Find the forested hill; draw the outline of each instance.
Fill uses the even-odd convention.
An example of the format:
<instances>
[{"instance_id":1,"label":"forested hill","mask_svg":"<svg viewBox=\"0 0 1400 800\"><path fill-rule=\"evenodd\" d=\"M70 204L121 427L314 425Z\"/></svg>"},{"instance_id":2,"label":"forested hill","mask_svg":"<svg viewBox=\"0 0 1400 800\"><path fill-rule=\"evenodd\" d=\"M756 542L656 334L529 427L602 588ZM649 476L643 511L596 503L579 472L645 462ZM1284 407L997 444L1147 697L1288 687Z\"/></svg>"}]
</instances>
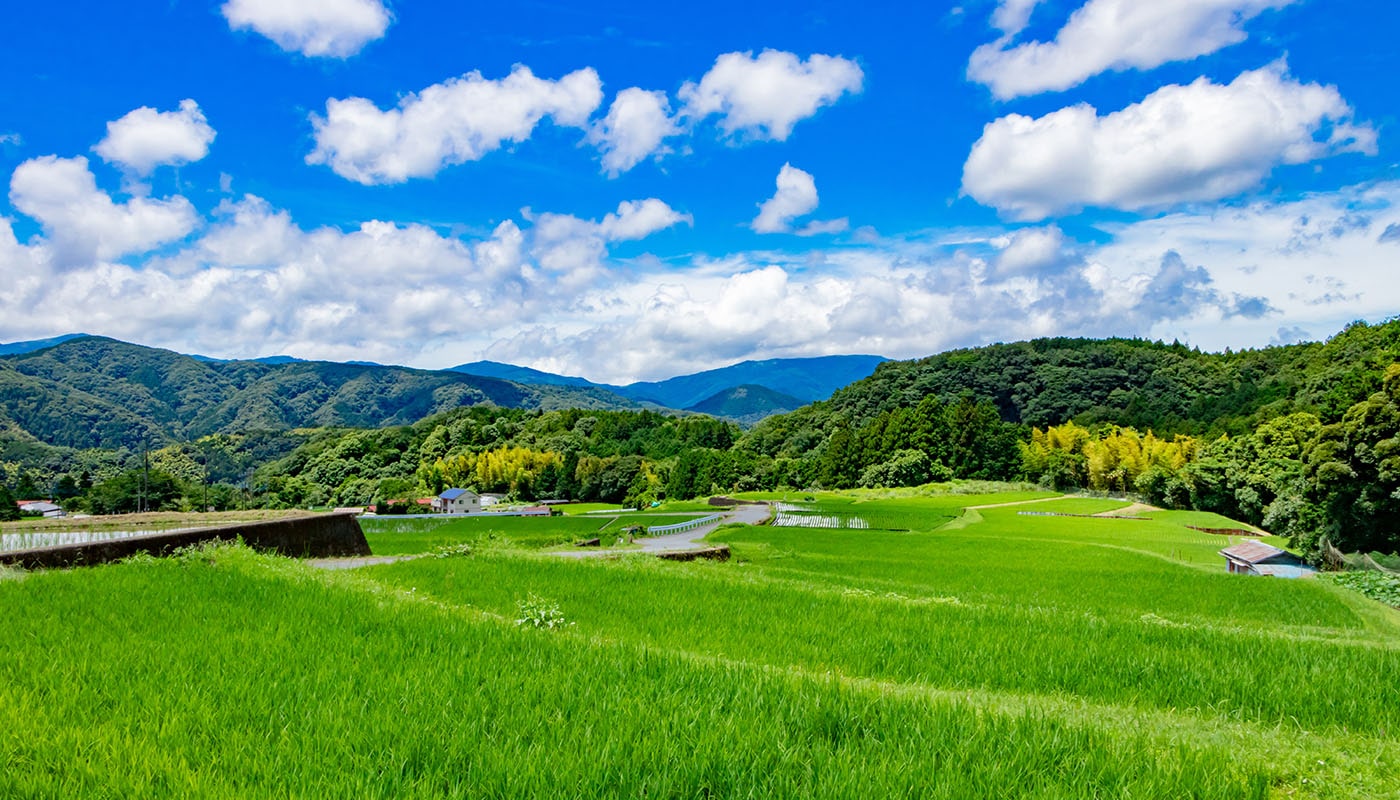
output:
<instances>
[{"instance_id":1,"label":"forested hill","mask_svg":"<svg viewBox=\"0 0 1400 800\"><path fill-rule=\"evenodd\" d=\"M854 429L896 407L912 408L930 394L949 401L965 393L994 402L1004 420L1043 427L1073 420L1085 425L1108 423L1165 433L1215 434L1247 432L1264 420L1298 411L1313 412L1325 420L1337 420L1345 410L1379 390L1386 367L1400 360L1400 322L1400 317L1375 326L1356 322L1327 341L1221 353L1204 353L1186 346L1134 339L1085 339L1053 338L951 351L919 360L882 363L871 376L836 392L825 407L797 412L841 415Z\"/></svg>"},{"instance_id":2,"label":"forested hill","mask_svg":"<svg viewBox=\"0 0 1400 800\"><path fill-rule=\"evenodd\" d=\"M405 368L314 362L273 364L250 361L209 362L172 352L99 337L82 337L40 350L0 358L0 428L13 436L27 435L49 444L82 448L131 446L145 435L155 442L192 439L212 433L331 426L367 428L411 423L430 415L457 407L488 403L507 408L545 409L564 408L620 409L637 407L635 402L595 388L525 386L505 380Z\"/></svg>"}]
</instances>

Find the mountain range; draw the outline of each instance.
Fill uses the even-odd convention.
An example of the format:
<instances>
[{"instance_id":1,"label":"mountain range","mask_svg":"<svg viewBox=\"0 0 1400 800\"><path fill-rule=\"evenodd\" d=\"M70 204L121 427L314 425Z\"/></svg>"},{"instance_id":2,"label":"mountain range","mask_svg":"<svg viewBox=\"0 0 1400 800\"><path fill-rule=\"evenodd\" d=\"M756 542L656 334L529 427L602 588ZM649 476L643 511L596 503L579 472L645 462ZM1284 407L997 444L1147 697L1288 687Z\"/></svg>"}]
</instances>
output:
<instances>
[{"instance_id":1,"label":"mountain range","mask_svg":"<svg viewBox=\"0 0 1400 800\"><path fill-rule=\"evenodd\" d=\"M438 371L369 364L305 361L288 357L224 361L81 334L36 341L0 344L0 431L12 437L77 448L134 446L136 442L193 439L210 433L331 426L366 427L405 424L455 407L487 403L510 408L573 408L618 409L654 407L709 413L749 424L771 414L793 410L873 371L880 357L856 356L752 362L659 382L617 387L489 362Z\"/></svg>"},{"instance_id":2,"label":"mountain range","mask_svg":"<svg viewBox=\"0 0 1400 800\"><path fill-rule=\"evenodd\" d=\"M761 387L768 390L762 402L788 411L814 401L827 399L838 389L871 375L886 358L872 355L837 355L818 357L744 361L730 366L658 381L618 385L594 383L583 378L558 375L492 361L479 361L452 367L451 371L515 381L522 383L601 388L633 400L670 408L709 413L698 406L721 402L718 398L742 386ZM750 415L758 408L743 411Z\"/></svg>"}]
</instances>

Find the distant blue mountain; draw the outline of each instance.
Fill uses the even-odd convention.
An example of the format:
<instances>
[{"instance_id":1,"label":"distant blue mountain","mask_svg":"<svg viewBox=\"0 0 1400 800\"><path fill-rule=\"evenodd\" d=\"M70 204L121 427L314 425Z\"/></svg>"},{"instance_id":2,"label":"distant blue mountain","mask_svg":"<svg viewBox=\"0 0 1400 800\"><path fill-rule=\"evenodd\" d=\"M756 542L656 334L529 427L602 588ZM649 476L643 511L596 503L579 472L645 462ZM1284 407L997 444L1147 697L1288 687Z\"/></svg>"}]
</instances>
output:
<instances>
[{"instance_id":1,"label":"distant blue mountain","mask_svg":"<svg viewBox=\"0 0 1400 800\"><path fill-rule=\"evenodd\" d=\"M876 366L889 359L871 355L840 355L820 357L748 361L726 367L660 381L635 383L623 386L592 383L583 378L557 375L528 368L488 361L480 361L453 367L450 371L505 379L523 383L603 388L633 400L650 402L670 408L687 409L741 386L759 386L806 403L829 398L834 391L872 374Z\"/></svg>"},{"instance_id":2,"label":"distant blue mountain","mask_svg":"<svg viewBox=\"0 0 1400 800\"><path fill-rule=\"evenodd\" d=\"M205 363L228 363L239 360L268 365L281 365L297 363L305 363L304 359L286 355L280 355L268 356L250 359L224 359L195 354L190 354L190 357ZM367 364L370 362L347 362L352 364L357 363Z\"/></svg>"},{"instance_id":3,"label":"distant blue mountain","mask_svg":"<svg viewBox=\"0 0 1400 800\"><path fill-rule=\"evenodd\" d=\"M47 339L17 342L6 344L0 343L0 356L9 355L25 354L57 345L70 340L88 336L88 334L78 333L64 335Z\"/></svg>"},{"instance_id":4,"label":"distant blue mountain","mask_svg":"<svg viewBox=\"0 0 1400 800\"><path fill-rule=\"evenodd\" d=\"M447 371L514 381L520 383L584 387L599 387L616 391L616 387L591 382L584 378L558 375L529 368L491 361L477 361L449 368Z\"/></svg>"},{"instance_id":5,"label":"distant blue mountain","mask_svg":"<svg viewBox=\"0 0 1400 800\"><path fill-rule=\"evenodd\" d=\"M827 399L838 389L871 375L879 364L889 360L881 356L865 355L840 355L819 357L747 361L721 368L655 382L634 383L615 391L636 400L648 400L672 408L688 409L722 392L741 386L760 386L797 399L805 403Z\"/></svg>"}]
</instances>

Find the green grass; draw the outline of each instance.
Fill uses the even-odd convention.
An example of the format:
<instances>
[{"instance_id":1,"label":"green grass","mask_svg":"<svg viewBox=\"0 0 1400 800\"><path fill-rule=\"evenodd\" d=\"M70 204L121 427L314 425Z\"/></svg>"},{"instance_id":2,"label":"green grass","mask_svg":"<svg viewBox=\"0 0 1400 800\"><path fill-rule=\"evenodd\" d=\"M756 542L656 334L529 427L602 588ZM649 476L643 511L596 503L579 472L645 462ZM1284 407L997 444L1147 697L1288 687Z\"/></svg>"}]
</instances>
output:
<instances>
[{"instance_id":1,"label":"green grass","mask_svg":"<svg viewBox=\"0 0 1400 800\"><path fill-rule=\"evenodd\" d=\"M405 555L423 553L464 543L492 542L498 545L507 544L530 548L544 548L567 544L597 536L611 523L612 517L601 515L594 517L474 517L459 519L416 519L412 516L372 518L363 518L360 523L374 555Z\"/></svg>"},{"instance_id":2,"label":"green grass","mask_svg":"<svg viewBox=\"0 0 1400 800\"><path fill-rule=\"evenodd\" d=\"M498 547L504 545L541 549L565 545L596 537L609 538L631 525L654 526L675 524L702 516L698 514L676 515L637 512L624 514L596 514L584 516L506 517L478 516L459 519L417 518L410 516L361 518L361 526L374 555L407 555L431 552L456 545L489 542Z\"/></svg>"},{"instance_id":3,"label":"green grass","mask_svg":"<svg viewBox=\"0 0 1400 800\"><path fill-rule=\"evenodd\" d=\"M1016 515L1051 503L961 511L1007 497L911 495L814 497L820 509L901 522L909 531L724 527L710 537L732 546L731 562L672 563L645 557L574 560L499 545L502 536L531 546L590 518L493 520L516 526L543 521L535 538L514 527L466 557L420 559L336 574L234 548L0 581L0 783L0 796L732 797L1135 798L1400 798L1400 613L1323 580L1289 581L1226 575L1216 552L1225 538L1190 530L1170 511L1145 521ZM484 531L454 520L426 531L373 531L371 541L424 544L435 535L467 542ZM561 624L552 629L518 627L523 603Z\"/></svg>"},{"instance_id":4,"label":"green grass","mask_svg":"<svg viewBox=\"0 0 1400 800\"><path fill-rule=\"evenodd\" d=\"M602 516L601 512L621 512L624 506L606 503L570 503L553 506L554 510L559 511L568 516L590 514Z\"/></svg>"},{"instance_id":5,"label":"green grass","mask_svg":"<svg viewBox=\"0 0 1400 800\"><path fill-rule=\"evenodd\" d=\"M1035 711L997 712L934 695L601 639L576 632L524 629L493 615L433 603L241 551L221 550L188 563L166 561L42 575L0 585L0 602L48 608L0 631L1 794L8 797L134 796L575 797L660 796L1027 798L1168 796L1188 784L1196 797L1264 797L1268 776L1219 749L1185 749L1138 735L1083 726Z\"/></svg>"}]
</instances>

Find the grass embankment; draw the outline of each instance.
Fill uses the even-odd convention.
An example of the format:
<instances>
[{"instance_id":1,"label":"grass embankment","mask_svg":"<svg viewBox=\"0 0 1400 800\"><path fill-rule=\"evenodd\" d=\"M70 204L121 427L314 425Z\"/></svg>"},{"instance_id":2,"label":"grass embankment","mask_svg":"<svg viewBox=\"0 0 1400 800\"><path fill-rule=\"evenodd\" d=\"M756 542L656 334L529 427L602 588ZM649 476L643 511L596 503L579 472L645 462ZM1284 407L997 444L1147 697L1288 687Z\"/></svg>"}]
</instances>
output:
<instances>
[{"instance_id":1,"label":"grass embankment","mask_svg":"<svg viewBox=\"0 0 1400 800\"><path fill-rule=\"evenodd\" d=\"M495 796L668 796L1038 798L1109 797L1400 797L1400 614L1323 581L1285 581L1224 575L1216 552L1225 538L1189 530L1163 511L1149 521L1017 516L1017 507L982 509L943 523L986 498L821 499L812 512L871 516L911 531L724 528L716 532L736 553L731 563L669 563L646 558L579 562L495 546L456 558L422 559L337 575L237 549L0 581L0 600L14 622L0 633L0 796L142 795ZM527 631L513 624L521 601L533 596L558 607L570 626Z\"/></svg>"}]
</instances>

